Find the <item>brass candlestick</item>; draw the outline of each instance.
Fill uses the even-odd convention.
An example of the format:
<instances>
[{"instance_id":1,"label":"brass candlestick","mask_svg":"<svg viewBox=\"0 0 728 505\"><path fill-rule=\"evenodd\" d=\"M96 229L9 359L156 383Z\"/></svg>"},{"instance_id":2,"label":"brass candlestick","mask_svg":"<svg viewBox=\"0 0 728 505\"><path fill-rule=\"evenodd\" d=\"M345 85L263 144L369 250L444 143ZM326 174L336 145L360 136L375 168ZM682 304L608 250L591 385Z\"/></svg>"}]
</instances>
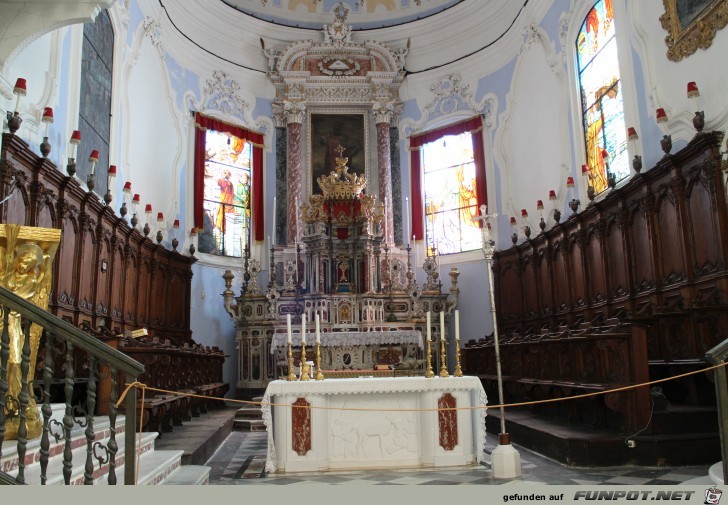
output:
<instances>
[{"instance_id":1,"label":"brass candlestick","mask_svg":"<svg viewBox=\"0 0 728 505\"><path fill-rule=\"evenodd\" d=\"M315 380L322 380L325 378L324 375L321 370L320 342L318 340L316 343L316 371Z\"/></svg>"},{"instance_id":2,"label":"brass candlestick","mask_svg":"<svg viewBox=\"0 0 728 505\"><path fill-rule=\"evenodd\" d=\"M288 362L289 368L288 381L295 381L298 379L297 378L294 371L294 363L292 351L292 344L289 340L288 345Z\"/></svg>"},{"instance_id":3,"label":"brass candlestick","mask_svg":"<svg viewBox=\"0 0 728 505\"><path fill-rule=\"evenodd\" d=\"M305 342L302 334L301 349L301 370L300 381L306 381L310 380L309 367L306 361L306 353Z\"/></svg>"},{"instance_id":4,"label":"brass candlestick","mask_svg":"<svg viewBox=\"0 0 728 505\"><path fill-rule=\"evenodd\" d=\"M425 375L426 378L432 378L434 377L434 373L432 367L432 362L431 345L430 340L428 337L427 339L426 353L427 355L427 369Z\"/></svg>"},{"instance_id":5,"label":"brass candlestick","mask_svg":"<svg viewBox=\"0 0 728 505\"><path fill-rule=\"evenodd\" d=\"M463 377L463 373L461 369L460 360L460 340L456 338L456 355L455 353L456 361L456 365L455 370L453 375L456 377Z\"/></svg>"},{"instance_id":6,"label":"brass candlestick","mask_svg":"<svg viewBox=\"0 0 728 505\"><path fill-rule=\"evenodd\" d=\"M446 364L446 359L445 340L446 339L442 338L445 335L441 335L441 358L440 357L441 363L441 368L439 373L439 377L444 378L449 376Z\"/></svg>"}]
</instances>

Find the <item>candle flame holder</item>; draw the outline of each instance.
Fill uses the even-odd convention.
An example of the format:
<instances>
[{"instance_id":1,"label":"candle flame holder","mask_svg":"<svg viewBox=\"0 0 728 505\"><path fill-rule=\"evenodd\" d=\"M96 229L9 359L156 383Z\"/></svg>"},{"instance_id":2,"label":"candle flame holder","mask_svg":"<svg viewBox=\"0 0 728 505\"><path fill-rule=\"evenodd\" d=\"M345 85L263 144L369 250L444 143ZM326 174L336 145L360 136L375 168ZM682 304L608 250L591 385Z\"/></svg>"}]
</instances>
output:
<instances>
[{"instance_id":1,"label":"candle flame holder","mask_svg":"<svg viewBox=\"0 0 728 505\"><path fill-rule=\"evenodd\" d=\"M463 373L461 368L460 357L460 340L456 338L456 353L455 351L456 365L455 370L453 375L456 377L463 377Z\"/></svg>"},{"instance_id":2,"label":"candle flame holder","mask_svg":"<svg viewBox=\"0 0 728 505\"><path fill-rule=\"evenodd\" d=\"M444 334L442 334L440 340L441 345L440 354L441 368L439 373L439 377L444 378L449 377L449 374L447 368L446 362L447 360Z\"/></svg>"},{"instance_id":3,"label":"candle flame holder","mask_svg":"<svg viewBox=\"0 0 728 505\"><path fill-rule=\"evenodd\" d=\"M320 342L317 341L316 346L316 369L315 380L322 380L325 378L324 375L321 370L321 365L320 346Z\"/></svg>"},{"instance_id":4,"label":"candle flame holder","mask_svg":"<svg viewBox=\"0 0 728 505\"><path fill-rule=\"evenodd\" d=\"M426 338L427 341L426 350L427 368L425 374L425 378L433 378L435 374L434 373L432 367L432 362L431 343L429 338Z\"/></svg>"},{"instance_id":5,"label":"candle flame holder","mask_svg":"<svg viewBox=\"0 0 728 505\"><path fill-rule=\"evenodd\" d=\"M7 120L8 128L13 136L21 126L23 120L20 117L18 112L14 112L8 111L7 114Z\"/></svg>"},{"instance_id":6,"label":"candle flame holder","mask_svg":"<svg viewBox=\"0 0 728 505\"><path fill-rule=\"evenodd\" d=\"M288 344L288 365L289 371L287 379L289 381L296 381L297 379L294 370L294 363L292 351L292 344L290 341Z\"/></svg>"},{"instance_id":7,"label":"candle flame holder","mask_svg":"<svg viewBox=\"0 0 728 505\"><path fill-rule=\"evenodd\" d=\"M306 348L303 335L302 333L301 346L301 356L300 360L301 366L301 370L300 381L310 381L309 366L307 363Z\"/></svg>"}]
</instances>

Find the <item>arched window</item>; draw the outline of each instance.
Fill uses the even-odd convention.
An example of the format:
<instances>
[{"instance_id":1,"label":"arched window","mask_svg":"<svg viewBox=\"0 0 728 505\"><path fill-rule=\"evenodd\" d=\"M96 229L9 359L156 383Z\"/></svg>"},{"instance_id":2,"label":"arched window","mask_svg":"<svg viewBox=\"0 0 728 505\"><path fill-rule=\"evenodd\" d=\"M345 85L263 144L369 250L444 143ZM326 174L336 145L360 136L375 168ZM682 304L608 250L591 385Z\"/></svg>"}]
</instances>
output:
<instances>
[{"instance_id":1,"label":"arched window","mask_svg":"<svg viewBox=\"0 0 728 505\"><path fill-rule=\"evenodd\" d=\"M612 0L601 0L596 3L586 16L576 40L577 72L580 86L585 143L590 182L597 194L608 188L608 177L612 175L616 182L630 175L628 158L622 94L612 4Z\"/></svg>"},{"instance_id":2,"label":"arched window","mask_svg":"<svg viewBox=\"0 0 728 505\"><path fill-rule=\"evenodd\" d=\"M486 192L482 130L482 118L478 116L465 121L419 135L410 138L412 181L413 234L417 240L423 239L423 226L427 254L451 254L478 249L481 245L481 236L478 222L473 223L472 218L478 215L480 205L486 203Z\"/></svg>"},{"instance_id":3,"label":"arched window","mask_svg":"<svg viewBox=\"0 0 728 505\"><path fill-rule=\"evenodd\" d=\"M242 257L245 250L249 249L252 240L262 240L263 225L262 204L262 135L215 119L203 116L198 113L195 118L196 124L194 202L195 225L200 232L198 242L199 251L206 254L236 257ZM255 229L255 236L251 235L251 229Z\"/></svg>"},{"instance_id":4,"label":"arched window","mask_svg":"<svg viewBox=\"0 0 728 505\"><path fill-rule=\"evenodd\" d=\"M85 181L92 167L87 160L92 150L98 150L99 154L96 170L99 175L105 175L109 165L109 146L111 134L111 100L113 65L114 34L110 18L107 10L102 10L96 18L94 23L86 23L83 28L82 61L78 128L83 140L82 146L87 151L78 151L78 177ZM95 176L95 190L97 194L105 194L107 189L107 181L105 176Z\"/></svg>"}]
</instances>

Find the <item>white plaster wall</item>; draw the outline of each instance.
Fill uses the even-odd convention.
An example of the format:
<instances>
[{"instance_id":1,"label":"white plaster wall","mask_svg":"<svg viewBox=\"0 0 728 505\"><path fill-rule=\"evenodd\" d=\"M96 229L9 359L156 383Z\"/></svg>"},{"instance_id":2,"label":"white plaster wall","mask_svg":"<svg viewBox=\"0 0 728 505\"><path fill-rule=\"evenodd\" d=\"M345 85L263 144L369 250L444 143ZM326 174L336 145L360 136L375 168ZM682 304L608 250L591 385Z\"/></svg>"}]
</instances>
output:
<instances>
[{"instance_id":1,"label":"white plaster wall","mask_svg":"<svg viewBox=\"0 0 728 505\"><path fill-rule=\"evenodd\" d=\"M502 175L500 191L504 204L499 211L510 216L515 216L521 225L521 210L526 209L530 218L526 220L536 235L540 216L536 208L537 200L542 200L549 207L548 194L551 189L556 190L559 201L566 199L566 178L571 173L570 150L571 140L568 127L568 92L562 67L549 62L555 62L553 50L544 32L537 31L526 45L518 60L511 85L511 89L506 99L506 109L499 119L500 127L497 131L494 144L496 159ZM546 213L544 219L550 219Z\"/></svg>"},{"instance_id":2,"label":"white plaster wall","mask_svg":"<svg viewBox=\"0 0 728 505\"><path fill-rule=\"evenodd\" d=\"M124 177L131 182L135 192L140 194L142 207L140 211L140 227L146 222L143 206L148 203L152 204L153 211L151 227L156 226L157 212L164 212L166 219L173 214L179 192L178 167L182 155L186 153L186 123L178 120L177 115L167 82L167 76L162 58L150 40L145 37L140 43L138 58L129 73L127 85L122 90L126 112L123 116L129 120L125 125L124 148Z\"/></svg>"}]
</instances>

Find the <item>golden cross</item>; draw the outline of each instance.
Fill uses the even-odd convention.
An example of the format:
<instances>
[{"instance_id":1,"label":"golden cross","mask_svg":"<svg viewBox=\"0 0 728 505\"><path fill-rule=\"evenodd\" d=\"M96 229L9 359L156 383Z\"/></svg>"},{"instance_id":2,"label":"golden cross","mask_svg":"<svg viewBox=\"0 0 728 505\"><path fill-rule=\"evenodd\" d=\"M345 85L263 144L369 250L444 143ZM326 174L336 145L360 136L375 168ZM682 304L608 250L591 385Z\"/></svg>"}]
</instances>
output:
<instances>
[{"instance_id":1,"label":"golden cross","mask_svg":"<svg viewBox=\"0 0 728 505\"><path fill-rule=\"evenodd\" d=\"M338 152L339 157L341 157L342 156L344 151L345 151L345 147L344 149L340 144L336 149L335 147L335 151Z\"/></svg>"}]
</instances>

